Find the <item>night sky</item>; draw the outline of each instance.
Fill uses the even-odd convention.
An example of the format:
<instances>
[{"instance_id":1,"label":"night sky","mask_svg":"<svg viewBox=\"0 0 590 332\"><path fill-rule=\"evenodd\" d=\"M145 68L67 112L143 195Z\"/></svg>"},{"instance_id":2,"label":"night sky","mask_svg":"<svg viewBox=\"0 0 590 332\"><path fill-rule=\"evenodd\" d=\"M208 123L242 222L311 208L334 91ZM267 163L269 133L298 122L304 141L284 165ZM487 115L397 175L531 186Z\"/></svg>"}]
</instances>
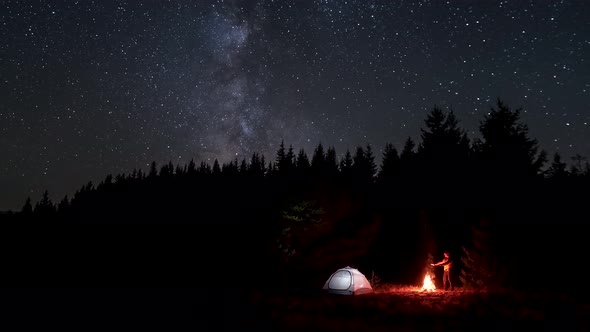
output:
<instances>
[{"instance_id":1,"label":"night sky","mask_svg":"<svg viewBox=\"0 0 590 332\"><path fill-rule=\"evenodd\" d=\"M183 164L191 160L228 162L237 157L240 161L256 152L273 161L280 141L311 154L318 143L334 147L339 155L370 143L378 158L386 142L401 149L407 136L419 141L426 114L436 105L452 108L471 139L478 136L478 124L500 96L511 108L523 107L522 120L529 125L530 133L550 155L559 151L568 162L575 153L590 157L590 5L585 1L494 1L480 0L434 1L370 0L278 1L5 1L0 4L0 210L20 210L28 195L35 203L46 188L55 203L91 180L96 184L109 174L129 173L136 167L147 171L149 162Z\"/></svg>"}]
</instances>

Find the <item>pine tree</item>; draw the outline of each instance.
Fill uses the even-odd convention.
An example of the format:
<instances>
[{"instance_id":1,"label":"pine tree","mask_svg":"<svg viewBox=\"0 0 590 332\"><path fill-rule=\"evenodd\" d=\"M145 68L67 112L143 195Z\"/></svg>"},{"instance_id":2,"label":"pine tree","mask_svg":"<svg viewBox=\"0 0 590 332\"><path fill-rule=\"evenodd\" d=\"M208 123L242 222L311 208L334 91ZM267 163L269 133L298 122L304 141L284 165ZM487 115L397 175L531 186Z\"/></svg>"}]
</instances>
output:
<instances>
[{"instance_id":1,"label":"pine tree","mask_svg":"<svg viewBox=\"0 0 590 332\"><path fill-rule=\"evenodd\" d=\"M266 162L266 160L264 155L260 155L259 159L260 169L260 176L263 177L267 175ZM270 161L269 163L269 169L270 167Z\"/></svg>"},{"instance_id":2,"label":"pine tree","mask_svg":"<svg viewBox=\"0 0 590 332\"><path fill-rule=\"evenodd\" d=\"M159 175L163 178L167 178L173 175L174 167L171 161L168 161L170 162L166 164L161 167Z\"/></svg>"},{"instance_id":3,"label":"pine tree","mask_svg":"<svg viewBox=\"0 0 590 332\"><path fill-rule=\"evenodd\" d=\"M282 140L276 153L275 166L277 169L277 174L282 175L287 175L289 171L290 161L284 143L284 141Z\"/></svg>"},{"instance_id":4,"label":"pine tree","mask_svg":"<svg viewBox=\"0 0 590 332\"><path fill-rule=\"evenodd\" d=\"M274 163L271 161L269 161L264 175L272 177L273 176L276 174L276 170L277 170L276 164L272 164Z\"/></svg>"},{"instance_id":5,"label":"pine tree","mask_svg":"<svg viewBox=\"0 0 590 332\"><path fill-rule=\"evenodd\" d=\"M65 195L65 196L60 202L58 206L58 212L61 213L67 212L70 206L70 203L67 195Z\"/></svg>"},{"instance_id":6,"label":"pine tree","mask_svg":"<svg viewBox=\"0 0 590 332\"><path fill-rule=\"evenodd\" d=\"M154 179L152 178L156 178L158 174L157 165L155 161L151 161L153 162L150 165L150 170L148 174L148 177Z\"/></svg>"},{"instance_id":7,"label":"pine tree","mask_svg":"<svg viewBox=\"0 0 590 332\"><path fill-rule=\"evenodd\" d=\"M325 167L325 159L326 159L324 150L323 146L320 142L315 149L312 157L311 164L311 168L315 175L321 175L324 173Z\"/></svg>"},{"instance_id":8,"label":"pine tree","mask_svg":"<svg viewBox=\"0 0 590 332\"><path fill-rule=\"evenodd\" d=\"M234 160L229 162L228 164L224 163L221 167L221 173L226 176L234 176L238 174L239 170L238 165L238 161L237 156Z\"/></svg>"},{"instance_id":9,"label":"pine tree","mask_svg":"<svg viewBox=\"0 0 590 332\"><path fill-rule=\"evenodd\" d=\"M399 158L398 153L392 143L386 143L383 153L382 160L378 176L381 181L389 182L397 175L399 164Z\"/></svg>"},{"instance_id":10,"label":"pine tree","mask_svg":"<svg viewBox=\"0 0 590 332\"><path fill-rule=\"evenodd\" d=\"M296 163L296 157L292 145L290 145L286 156L286 173L287 175L291 175L295 167Z\"/></svg>"},{"instance_id":11,"label":"pine tree","mask_svg":"<svg viewBox=\"0 0 590 332\"><path fill-rule=\"evenodd\" d=\"M302 174L306 174L309 170L311 166L307 155L304 150L305 149L300 149L296 160L296 167L299 173Z\"/></svg>"},{"instance_id":12,"label":"pine tree","mask_svg":"<svg viewBox=\"0 0 590 332\"><path fill-rule=\"evenodd\" d=\"M240 174L245 175L248 171L248 166L247 162L245 158L243 158L240 164L240 166L239 170Z\"/></svg>"},{"instance_id":13,"label":"pine tree","mask_svg":"<svg viewBox=\"0 0 590 332\"><path fill-rule=\"evenodd\" d=\"M348 149L347 149L345 154L342 158L340 162L340 171L342 175L346 178L350 178L352 177L353 169L353 160L352 155Z\"/></svg>"},{"instance_id":14,"label":"pine tree","mask_svg":"<svg viewBox=\"0 0 590 332\"><path fill-rule=\"evenodd\" d=\"M377 170L371 146L367 145L366 149L360 146L357 146L355 154L353 158L353 163L352 168L354 176L356 180L362 183L372 183L376 174Z\"/></svg>"},{"instance_id":15,"label":"pine tree","mask_svg":"<svg viewBox=\"0 0 590 332\"><path fill-rule=\"evenodd\" d=\"M26 201L21 210L21 213L24 215L30 215L33 213L33 209L30 197L27 197Z\"/></svg>"},{"instance_id":16,"label":"pine tree","mask_svg":"<svg viewBox=\"0 0 590 332\"><path fill-rule=\"evenodd\" d=\"M176 167L175 172L176 173L174 173L176 177L182 177L185 173L186 175L187 168L186 164L183 168L179 163Z\"/></svg>"},{"instance_id":17,"label":"pine tree","mask_svg":"<svg viewBox=\"0 0 590 332\"><path fill-rule=\"evenodd\" d=\"M124 184L126 180L125 175L126 174L117 174L115 178L115 184L118 185Z\"/></svg>"},{"instance_id":18,"label":"pine tree","mask_svg":"<svg viewBox=\"0 0 590 332\"><path fill-rule=\"evenodd\" d=\"M553 157L553 159L552 163L549 168L545 173L546 173L547 177L554 179L559 179L567 177L570 174L567 170L567 164L561 160L561 157L559 153L555 153Z\"/></svg>"},{"instance_id":19,"label":"pine tree","mask_svg":"<svg viewBox=\"0 0 590 332\"><path fill-rule=\"evenodd\" d=\"M404 144L404 147L400 155L399 163L400 167L400 173L402 176L402 185L408 185L414 176L415 170L415 158L416 160L415 144L411 137L408 137Z\"/></svg>"},{"instance_id":20,"label":"pine tree","mask_svg":"<svg viewBox=\"0 0 590 332\"><path fill-rule=\"evenodd\" d=\"M198 171L199 174L202 175L207 175L211 174L211 166L207 163L203 161L200 164Z\"/></svg>"},{"instance_id":21,"label":"pine tree","mask_svg":"<svg viewBox=\"0 0 590 332\"><path fill-rule=\"evenodd\" d=\"M196 173L196 165L193 159L192 158L189 162L186 173L192 175Z\"/></svg>"},{"instance_id":22,"label":"pine tree","mask_svg":"<svg viewBox=\"0 0 590 332\"><path fill-rule=\"evenodd\" d=\"M337 157L336 152L334 147L329 147L326 153L325 164L326 162L326 170L327 174L331 176L335 176L337 175L339 171Z\"/></svg>"},{"instance_id":23,"label":"pine tree","mask_svg":"<svg viewBox=\"0 0 590 332\"><path fill-rule=\"evenodd\" d=\"M371 183L372 182L373 182L375 177L377 173L377 166L375 162L375 157L373 153L372 146L368 143L365 149L365 155L366 167L367 177Z\"/></svg>"},{"instance_id":24,"label":"pine tree","mask_svg":"<svg viewBox=\"0 0 590 332\"><path fill-rule=\"evenodd\" d=\"M497 104L497 109L492 109L480 124L480 132L483 140L476 140L475 145L483 171L494 175L493 181L505 179L512 181L519 179L526 179L538 175L546 159L546 154L543 150L538 154L538 140L529 137L527 125L520 122L520 115L521 109L512 110L498 99Z\"/></svg>"},{"instance_id":25,"label":"pine tree","mask_svg":"<svg viewBox=\"0 0 590 332\"><path fill-rule=\"evenodd\" d=\"M265 173L265 169L266 167L263 155L262 157L257 153L253 153L248 170L249 174L250 174L254 177L263 177Z\"/></svg>"},{"instance_id":26,"label":"pine tree","mask_svg":"<svg viewBox=\"0 0 590 332\"><path fill-rule=\"evenodd\" d=\"M437 182L443 182L433 185L436 189L442 185L456 184L457 177L463 176L467 167L467 163L470 153L469 141L465 132L458 127L458 122L452 110L446 114L439 108L435 106L433 110L427 117L425 121L426 128L421 130L422 141L418 148L418 154L423 175L428 183Z\"/></svg>"},{"instance_id":27,"label":"pine tree","mask_svg":"<svg viewBox=\"0 0 590 332\"><path fill-rule=\"evenodd\" d=\"M212 170L212 174L217 176L221 174L221 168L218 160L216 159L215 158Z\"/></svg>"},{"instance_id":28,"label":"pine tree","mask_svg":"<svg viewBox=\"0 0 590 332\"><path fill-rule=\"evenodd\" d=\"M55 206L49 197L48 191L46 189L42 195L42 199L36 204L34 211L35 214L43 216L49 216L55 212L56 210Z\"/></svg>"},{"instance_id":29,"label":"pine tree","mask_svg":"<svg viewBox=\"0 0 590 332\"><path fill-rule=\"evenodd\" d=\"M411 160L415 154L415 144L411 137L408 137L404 143L404 147L400 155L400 161L406 162Z\"/></svg>"}]
</instances>

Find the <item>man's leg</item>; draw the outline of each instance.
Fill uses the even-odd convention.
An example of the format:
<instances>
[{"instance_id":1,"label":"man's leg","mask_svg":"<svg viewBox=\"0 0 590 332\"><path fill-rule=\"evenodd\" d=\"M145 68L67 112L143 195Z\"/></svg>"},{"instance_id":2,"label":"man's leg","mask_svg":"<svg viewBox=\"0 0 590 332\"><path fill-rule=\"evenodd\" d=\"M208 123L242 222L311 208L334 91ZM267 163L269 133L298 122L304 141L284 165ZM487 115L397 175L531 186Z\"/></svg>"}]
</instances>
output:
<instances>
[{"instance_id":1,"label":"man's leg","mask_svg":"<svg viewBox=\"0 0 590 332\"><path fill-rule=\"evenodd\" d=\"M450 279L449 281L449 273L448 271L444 271L443 278L443 286L445 291L447 290Z\"/></svg>"},{"instance_id":2,"label":"man's leg","mask_svg":"<svg viewBox=\"0 0 590 332\"><path fill-rule=\"evenodd\" d=\"M449 290L451 291L454 290L452 285L450 273L452 273L449 271L451 270L447 271L448 281Z\"/></svg>"}]
</instances>

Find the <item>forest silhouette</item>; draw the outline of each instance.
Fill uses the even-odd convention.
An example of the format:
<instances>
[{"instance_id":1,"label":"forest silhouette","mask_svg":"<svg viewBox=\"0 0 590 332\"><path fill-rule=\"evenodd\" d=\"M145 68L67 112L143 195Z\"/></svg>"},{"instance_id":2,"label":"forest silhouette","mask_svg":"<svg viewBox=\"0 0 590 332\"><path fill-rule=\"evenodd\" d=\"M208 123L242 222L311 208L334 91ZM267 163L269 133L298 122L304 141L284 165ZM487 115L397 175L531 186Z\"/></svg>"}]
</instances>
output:
<instances>
[{"instance_id":1,"label":"forest silhouette","mask_svg":"<svg viewBox=\"0 0 590 332\"><path fill-rule=\"evenodd\" d=\"M393 144L386 144L378 166L374 149L369 143L339 155L334 148L318 144L310 154L283 142L272 159L256 153L245 159L222 163L190 162L184 165L152 163L148 171L137 169L128 174L107 175L102 182L85 184L71 196L54 203L47 190L37 203L28 198L20 211L0 215L3 258L3 285L10 287L64 286L69 287L188 287L218 289L259 289L273 292L320 289L327 277L339 267L355 266L369 276L374 272L385 282L416 285L423 278L426 258L449 250L457 263L453 277L456 284L468 288L510 288L526 290L576 290L577 266L583 261L588 215L590 165L577 154L568 165L557 152L550 157L540 147L520 118L520 109L513 110L499 100L480 123L480 139L469 139L453 112L436 107L426 116L419 143L408 138L399 152Z\"/></svg>"}]
</instances>

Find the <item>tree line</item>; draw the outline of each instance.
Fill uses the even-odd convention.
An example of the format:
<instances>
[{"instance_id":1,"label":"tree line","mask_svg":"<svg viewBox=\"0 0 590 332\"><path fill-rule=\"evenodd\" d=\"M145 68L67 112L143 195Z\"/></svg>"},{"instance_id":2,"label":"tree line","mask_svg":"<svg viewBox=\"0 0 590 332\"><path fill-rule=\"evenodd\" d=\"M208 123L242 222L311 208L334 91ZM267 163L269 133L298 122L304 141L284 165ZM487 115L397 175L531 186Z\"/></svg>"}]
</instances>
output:
<instances>
[{"instance_id":1,"label":"tree line","mask_svg":"<svg viewBox=\"0 0 590 332\"><path fill-rule=\"evenodd\" d=\"M512 109L499 100L479 125L480 138L470 139L453 112L435 106L425 119L418 143L408 137L399 151L391 142L385 145L378 165L372 145L366 144L339 155L333 147L319 143L311 154L281 142L272 161L255 152L247 159L208 163L191 161L184 165L151 163L149 170L134 169L130 174L107 175L99 184L88 182L70 197L66 196L55 204L47 192L34 204L29 197L20 211L4 217L3 226L21 230L43 229L66 242L76 227L98 227L101 231L83 234L88 243L78 239L76 245L94 253L95 259L108 252L114 262L137 245L143 250L136 260L148 264L154 245L170 254L157 262L176 268L197 257L216 269L226 271L225 263L247 264L276 277L276 285L293 285L293 279L301 284L316 285L333 269L351 264L378 273L382 280L404 283L416 283L422 274L425 259L449 250L456 259L458 268L454 279L467 287L552 287L550 280L561 282L567 280L563 273L581 256L576 247L584 240L580 236L588 218L584 203L589 197L590 164L577 154L568 165L557 152L550 157L529 134L527 126L520 119L521 109ZM40 234L36 239L35 248L51 246L56 240ZM101 237L120 239L113 247L99 251ZM198 252L203 248L214 255L202 258ZM550 271L541 269L552 259ZM183 269L185 275L191 275L192 268ZM129 234L144 233L143 239ZM171 232L180 226L184 233Z\"/></svg>"}]
</instances>

